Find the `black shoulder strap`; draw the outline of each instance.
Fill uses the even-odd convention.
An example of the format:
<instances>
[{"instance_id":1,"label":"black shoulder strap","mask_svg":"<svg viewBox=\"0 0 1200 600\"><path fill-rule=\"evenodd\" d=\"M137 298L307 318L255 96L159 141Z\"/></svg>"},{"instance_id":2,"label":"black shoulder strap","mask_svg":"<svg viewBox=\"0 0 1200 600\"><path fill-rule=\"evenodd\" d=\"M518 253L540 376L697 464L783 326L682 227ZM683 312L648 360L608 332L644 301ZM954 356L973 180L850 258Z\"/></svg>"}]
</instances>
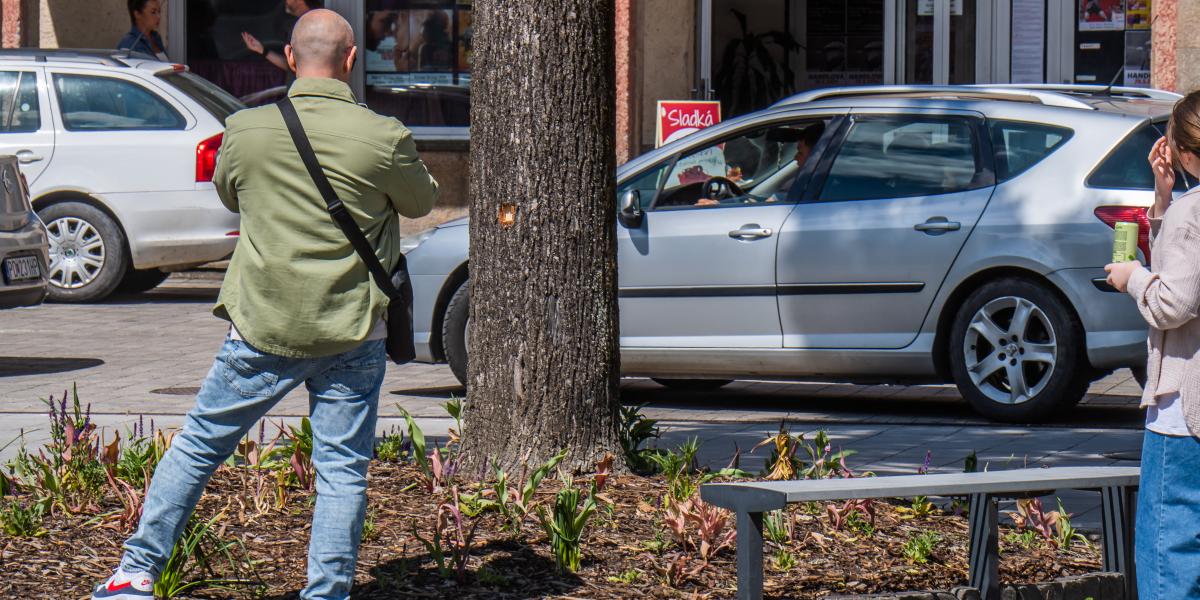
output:
<instances>
[{"instance_id":1,"label":"black shoulder strap","mask_svg":"<svg viewBox=\"0 0 1200 600\"><path fill-rule=\"evenodd\" d=\"M295 145L305 166L327 205L328 212L350 242L367 267L379 288L390 298L397 297L398 292L369 242L352 216L339 199L323 171L313 150L290 98L285 97L277 103ZM402 254L400 258L402 266L405 259Z\"/></svg>"}]
</instances>

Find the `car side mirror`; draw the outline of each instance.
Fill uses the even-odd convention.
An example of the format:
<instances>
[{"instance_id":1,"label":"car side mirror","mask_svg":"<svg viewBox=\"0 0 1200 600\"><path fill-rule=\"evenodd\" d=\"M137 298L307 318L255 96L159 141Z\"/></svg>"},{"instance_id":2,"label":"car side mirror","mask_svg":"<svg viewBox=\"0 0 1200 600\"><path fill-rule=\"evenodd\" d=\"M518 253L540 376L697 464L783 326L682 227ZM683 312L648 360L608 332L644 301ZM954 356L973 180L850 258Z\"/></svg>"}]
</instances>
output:
<instances>
[{"instance_id":1,"label":"car side mirror","mask_svg":"<svg viewBox=\"0 0 1200 600\"><path fill-rule=\"evenodd\" d=\"M627 228L634 229L641 227L644 216L640 201L640 193L636 190L629 190L620 195L620 206L618 214L618 221Z\"/></svg>"}]
</instances>

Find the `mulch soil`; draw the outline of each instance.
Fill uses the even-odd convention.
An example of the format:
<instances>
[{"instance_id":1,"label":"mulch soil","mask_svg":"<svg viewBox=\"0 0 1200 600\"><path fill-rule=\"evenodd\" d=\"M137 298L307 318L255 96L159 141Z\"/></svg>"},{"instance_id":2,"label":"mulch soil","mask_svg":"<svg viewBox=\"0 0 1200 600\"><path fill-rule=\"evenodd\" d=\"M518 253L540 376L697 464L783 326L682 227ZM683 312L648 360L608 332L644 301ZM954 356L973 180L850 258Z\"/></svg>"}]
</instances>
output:
<instances>
[{"instance_id":1,"label":"mulch soil","mask_svg":"<svg viewBox=\"0 0 1200 600\"><path fill-rule=\"evenodd\" d=\"M667 570L674 561L694 569L700 563L695 551L684 552L676 543L654 551L646 543L673 538L662 526L664 484L662 477L613 477L604 495L612 501L611 510L601 508L588 526L581 570L575 575L557 575L546 537L531 514L520 539L501 531L494 512L480 516L464 579L443 578L413 530L430 539L438 506L448 495L432 494L419 485L420 475L412 466L375 461L371 467L370 511L375 533L362 543L354 599L439 598L456 599L594 598L728 598L736 594L735 557L732 548L721 551L705 568L685 581L668 584ZM796 525L793 541L781 546L768 542L766 592L773 598L820 598L830 594L865 593L952 588L967 580L967 518L942 512L914 519L906 518L899 503L877 505L876 531L868 535L833 530L822 506L792 507ZM221 468L211 482L197 514L208 517L224 511L219 536L240 541L256 566L259 589L226 590L209 588L194 593L193 598L296 598L304 580L312 495L293 491L283 508L257 514L251 507L252 487L236 469ZM126 534L111 522L99 523L90 515L58 514L45 519L46 535L34 538L0 537L0 598L82 598L116 566ZM1007 583L1029 583L1096 571L1100 569L1099 549L1078 544L1068 553L1042 542L1029 546L1001 541L1001 579ZM921 532L936 532L942 539L927 564L910 564L901 553L904 542ZM795 567L778 570L772 557L782 551L795 556ZM548 477L538 495L549 501L560 483ZM119 508L110 499L100 512Z\"/></svg>"}]
</instances>

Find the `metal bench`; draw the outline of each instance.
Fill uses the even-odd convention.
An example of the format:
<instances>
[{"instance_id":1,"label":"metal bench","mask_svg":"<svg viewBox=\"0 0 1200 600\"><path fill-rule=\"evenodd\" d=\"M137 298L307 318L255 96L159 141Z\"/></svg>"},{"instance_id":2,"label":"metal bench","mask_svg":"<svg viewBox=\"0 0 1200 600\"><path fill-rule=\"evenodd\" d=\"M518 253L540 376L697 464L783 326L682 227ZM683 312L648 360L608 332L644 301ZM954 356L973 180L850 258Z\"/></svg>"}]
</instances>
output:
<instances>
[{"instance_id":1,"label":"metal bench","mask_svg":"<svg viewBox=\"0 0 1200 600\"><path fill-rule=\"evenodd\" d=\"M999 564L997 503L999 499L1036 497L1050 494L1059 489L1095 490L1102 494L1103 570L1123 573L1128 599L1136 599L1133 554L1133 516L1140 469L1135 467L1062 467L1058 468L1008 470L979 473L944 474L816 480L708 484L701 487L701 497L706 502L735 512L737 521L737 571L739 600L760 600L763 592L763 513L785 508L787 504L810 501L899 498L922 496L969 498L970 540L969 584L979 590L983 600L999 600Z\"/></svg>"}]
</instances>

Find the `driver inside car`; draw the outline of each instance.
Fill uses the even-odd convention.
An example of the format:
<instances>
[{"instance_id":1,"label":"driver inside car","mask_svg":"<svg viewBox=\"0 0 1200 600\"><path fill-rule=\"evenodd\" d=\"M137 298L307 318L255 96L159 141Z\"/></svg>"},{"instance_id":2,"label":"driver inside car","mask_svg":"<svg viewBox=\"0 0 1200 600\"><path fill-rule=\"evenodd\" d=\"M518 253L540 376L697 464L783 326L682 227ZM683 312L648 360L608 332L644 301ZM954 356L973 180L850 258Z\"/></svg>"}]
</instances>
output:
<instances>
[{"instance_id":1,"label":"driver inside car","mask_svg":"<svg viewBox=\"0 0 1200 600\"><path fill-rule=\"evenodd\" d=\"M744 202L773 202L787 199L794 177L776 187L776 191L763 197L755 197L742 190L738 185L743 179L743 175L746 171L740 161L729 160L726 167L727 173L725 177L710 177L698 169L691 181L684 183L704 182L702 188L702 197L695 202L693 206L718 206L722 204L722 199L740 199L745 198ZM824 122L818 122L802 129L788 128L775 129L767 133L765 141L781 146L796 143L793 159L796 165L795 175L800 173L825 129ZM681 183L685 174L680 174Z\"/></svg>"}]
</instances>

